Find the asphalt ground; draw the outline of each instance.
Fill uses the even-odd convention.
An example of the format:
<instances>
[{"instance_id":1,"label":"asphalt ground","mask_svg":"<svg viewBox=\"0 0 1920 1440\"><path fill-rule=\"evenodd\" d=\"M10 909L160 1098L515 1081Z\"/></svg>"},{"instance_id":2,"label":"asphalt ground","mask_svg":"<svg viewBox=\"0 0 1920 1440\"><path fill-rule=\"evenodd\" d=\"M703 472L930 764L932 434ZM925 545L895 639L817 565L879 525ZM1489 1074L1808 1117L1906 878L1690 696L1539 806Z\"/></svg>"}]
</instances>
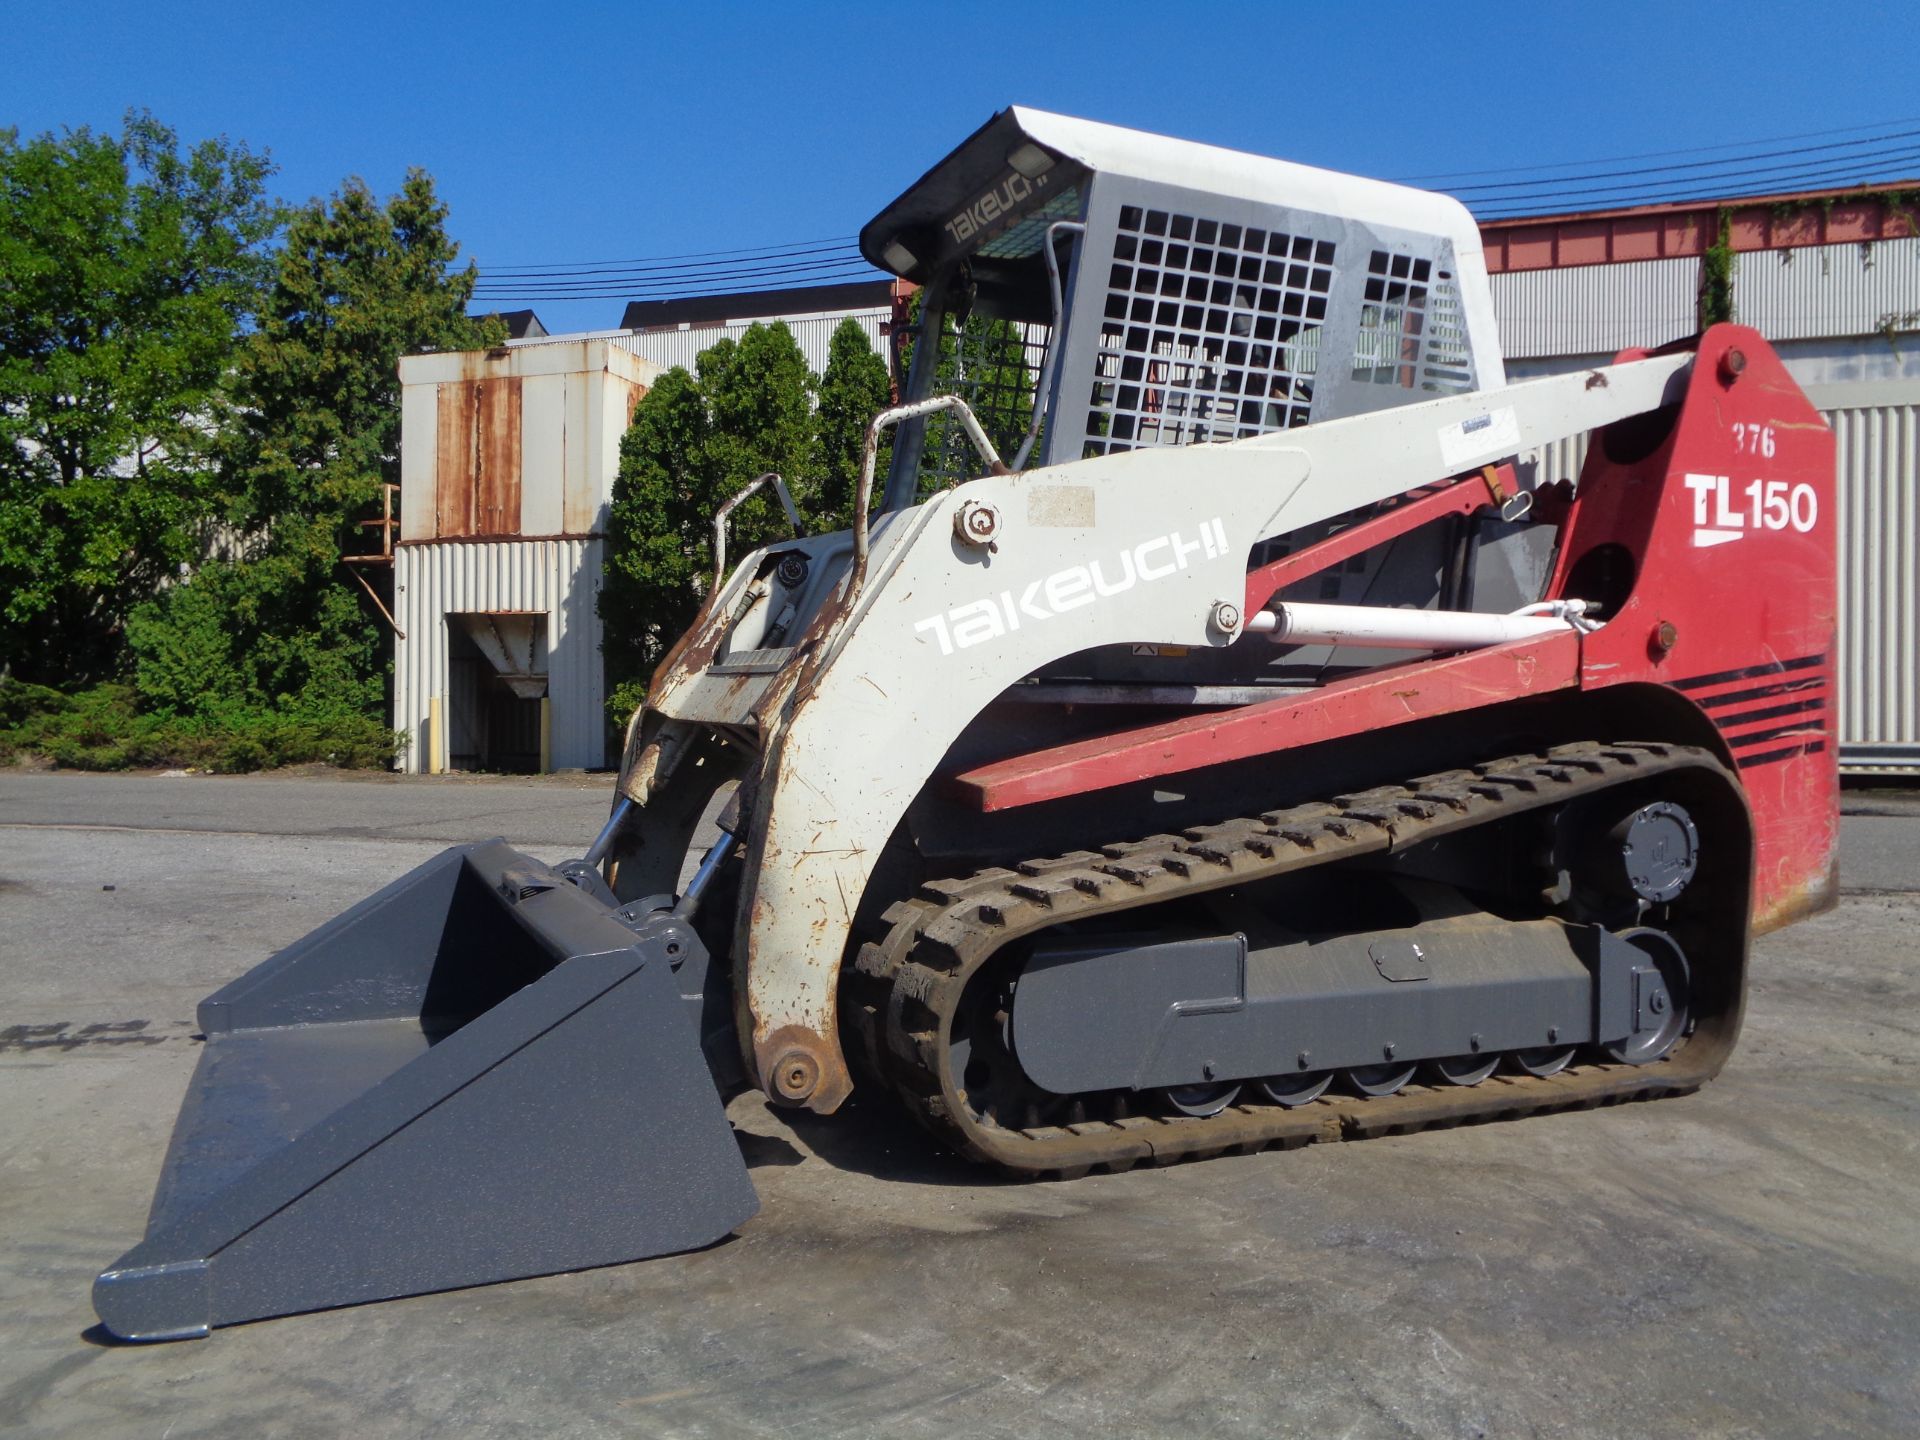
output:
<instances>
[{"instance_id":1,"label":"asphalt ground","mask_svg":"<svg viewBox=\"0 0 1920 1440\"><path fill-rule=\"evenodd\" d=\"M193 1005L210 991L447 843L500 833L549 860L579 851L606 813L608 781L101 777L0 772L0 1432L27 1437L540 1435L1913 1436L1920 1423L1920 800L1893 790L1850 793L1837 910L1759 942L1745 1037L1720 1080L1686 1099L1048 1184L1001 1183L945 1155L879 1105L859 1100L833 1119L795 1119L743 1096L731 1110L764 1207L733 1239L693 1255L236 1327L197 1342L135 1348L100 1344L87 1296L92 1276L137 1238L195 1051Z\"/></svg>"}]
</instances>

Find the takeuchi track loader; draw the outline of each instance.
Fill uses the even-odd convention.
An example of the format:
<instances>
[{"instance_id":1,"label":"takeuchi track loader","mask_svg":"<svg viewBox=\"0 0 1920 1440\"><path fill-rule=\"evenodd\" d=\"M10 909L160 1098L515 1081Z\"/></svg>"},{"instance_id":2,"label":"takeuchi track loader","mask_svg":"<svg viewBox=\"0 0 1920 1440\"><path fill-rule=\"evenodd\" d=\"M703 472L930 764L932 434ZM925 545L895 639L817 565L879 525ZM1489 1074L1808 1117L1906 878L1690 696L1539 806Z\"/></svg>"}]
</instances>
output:
<instances>
[{"instance_id":1,"label":"takeuchi track loader","mask_svg":"<svg viewBox=\"0 0 1920 1440\"><path fill-rule=\"evenodd\" d=\"M1552 378L1506 382L1477 228L1459 203L1431 194L1019 108L996 115L864 228L865 256L923 289L903 403L874 419L852 529L728 553L729 505L716 518L717 571L700 617L665 658L629 731L609 822L581 860L552 868L495 839L447 851L214 994L198 1010L206 1041L141 1242L96 1281L97 1312L123 1338L180 1337L255 1318L654 1256L712 1243L750 1218L757 1202L722 1106L748 1086L780 1105L833 1112L858 1085L889 1094L956 1151L1012 1174L1053 1177L1691 1092L1722 1068L1740 1029L1751 937L1831 904L1837 817L1832 721L1836 514L1832 435L1758 333L1733 325Z\"/></svg>"}]
</instances>

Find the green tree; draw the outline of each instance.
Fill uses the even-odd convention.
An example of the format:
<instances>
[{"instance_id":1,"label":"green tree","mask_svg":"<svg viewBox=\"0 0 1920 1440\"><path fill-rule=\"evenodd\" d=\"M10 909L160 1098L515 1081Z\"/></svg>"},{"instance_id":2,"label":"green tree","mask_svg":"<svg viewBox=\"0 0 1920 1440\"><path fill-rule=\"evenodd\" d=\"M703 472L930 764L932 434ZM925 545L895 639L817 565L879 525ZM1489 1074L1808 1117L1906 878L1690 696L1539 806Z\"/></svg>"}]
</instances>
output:
<instances>
[{"instance_id":1,"label":"green tree","mask_svg":"<svg viewBox=\"0 0 1920 1440\"><path fill-rule=\"evenodd\" d=\"M15 131L0 131L0 674L38 682L87 682L113 673L122 661L122 630L129 612L194 560L205 545L214 456L231 414L230 382L236 339L258 310L278 217L264 190L271 164L234 141L208 140L183 153L174 132L137 110L116 137L81 129L20 142Z\"/></svg>"},{"instance_id":2,"label":"green tree","mask_svg":"<svg viewBox=\"0 0 1920 1440\"><path fill-rule=\"evenodd\" d=\"M472 264L455 270L459 248L446 231L447 213L426 173L415 170L384 204L357 178L328 201L316 200L292 212L274 280L258 324L238 356L236 387L243 415L228 448L223 495L230 550L141 610L130 630L138 688L150 703L177 713L215 714L235 708L282 708L310 715L355 714L376 720L383 709L385 624L338 560L357 545L357 524L377 512L384 483L398 481L400 425L398 358L423 350L480 348L505 338L498 320L470 321L465 311L477 274Z\"/></svg>"},{"instance_id":3,"label":"green tree","mask_svg":"<svg viewBox=\"0 0 1920 1440\"><path fill-rule=\"evenodd\" d=\"M1034 410L1037 367L1019 323L972 312L961 325L950 311L942 315L938 359L929 394L958 396L967 402L1003 461L1011 462L1023 442ZM919 499L982 473L983 463L959 422L943 412L926 419L916 494ZM921 322L924 291L918 291L910 301L901 348L901 373L910 374ZM1044 450L1044 434L1036 446L1035 455Z\"/></svg>"},{"instance_id":4,"label":"green tree","mask_svg":"<svg viewBox=\"0 0 1920 1440\"><path fill-rule=\"evenodd\" d=\"M812 511L817 528L830 532L851 526L866 433L871 420L891 401L887 365L875 352L861 325L850 316L837 327L830 341L828 360L820 381L816 414ZM876 464L876 489L884 485L891 454L891 433L883 438Z\"/></svg>"},{"instance_id":5,"label":"green tree","mask_svg":"<svg viewBox=\"0 0 1920 1440\"><path fill-rule=\"evenodd\" d=\"M759 474L771 471L784 477L804 518L815 514L813 377L786 325L753 325L737 340L724 340L697 356L695 375L677 366L662 376L640 402L623 441L611 508L607 559L599 608L607 628L603 651L615 689L608 708L624 719L659 659L693 620L712 580L712 520L721 503ZM786 521L772 495L763 492L734 513L730 523L729 552L736 557L786 531Z\"/></svg>"}]
</instances>

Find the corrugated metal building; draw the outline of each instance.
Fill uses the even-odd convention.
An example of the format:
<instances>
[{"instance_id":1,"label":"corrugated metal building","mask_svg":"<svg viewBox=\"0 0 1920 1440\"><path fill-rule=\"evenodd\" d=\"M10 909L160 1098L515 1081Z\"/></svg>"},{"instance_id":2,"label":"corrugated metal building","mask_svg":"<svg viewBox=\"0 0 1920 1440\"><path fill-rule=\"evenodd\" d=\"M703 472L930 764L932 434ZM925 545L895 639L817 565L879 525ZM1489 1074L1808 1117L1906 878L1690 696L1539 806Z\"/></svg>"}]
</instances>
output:
<instances>
[{"instance_id":1,"label":"corrugated metal building","mask_svg":"<svg viewBox=\"0 0 1920 1440\"><path fill-rule=\"evenodd\" d=\"M1697 330L1703 259L1722 235L1731 254L1733 318L1765 334L1835 430L1838 463L1841 629L1836 667L1842 769L1860 773L1920 773L1920 239L1909 211L1858 192L1814 192L1491 222L1482 228L1509 377L1519 379L1602 364L1621 349L1659 345ZM1577 475L1585 444L1571 441L1541 455L1542 479Z\"/></svg>"},{"instance_id":2,"label":"corrugated metal building","mask_svg":"<svg viewBox=\"0 0 1920 1440\"><path fill-rule=\"evenodd\" d=\"M606 521L622 435L637 403L660 369L607 339L567 338L523 342L492 351L412 356L400 361L403 434L400 539L394 553L396 652L393 724L409 737L397 763L402 770L595 768L606 764L605 686L597 608Z\"/></svg>"}]
</instances>

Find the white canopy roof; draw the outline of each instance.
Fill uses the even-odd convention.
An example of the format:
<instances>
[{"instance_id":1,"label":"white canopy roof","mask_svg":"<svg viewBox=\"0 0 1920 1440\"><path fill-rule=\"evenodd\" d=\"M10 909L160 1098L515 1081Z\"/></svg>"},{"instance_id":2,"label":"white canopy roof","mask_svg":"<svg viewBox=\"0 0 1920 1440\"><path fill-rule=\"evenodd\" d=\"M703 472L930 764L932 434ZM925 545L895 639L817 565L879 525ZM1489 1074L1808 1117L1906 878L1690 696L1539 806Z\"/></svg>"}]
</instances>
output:
<instances>
[{"instance_id":1,"label":"white canopy roof","mask_svg":"<svg viewBox=\"0 0 1920 1440\"><path fill-rule=\"evenodd\" d=\"M1208 145L1015 105L1011 110L1018 127L1035 141L1096 171L1247 198L1251 200L1451 238L1456 257L1482 254L1479 228L1463 204L1449 196Z\"/></svg>"}]
</instances>

